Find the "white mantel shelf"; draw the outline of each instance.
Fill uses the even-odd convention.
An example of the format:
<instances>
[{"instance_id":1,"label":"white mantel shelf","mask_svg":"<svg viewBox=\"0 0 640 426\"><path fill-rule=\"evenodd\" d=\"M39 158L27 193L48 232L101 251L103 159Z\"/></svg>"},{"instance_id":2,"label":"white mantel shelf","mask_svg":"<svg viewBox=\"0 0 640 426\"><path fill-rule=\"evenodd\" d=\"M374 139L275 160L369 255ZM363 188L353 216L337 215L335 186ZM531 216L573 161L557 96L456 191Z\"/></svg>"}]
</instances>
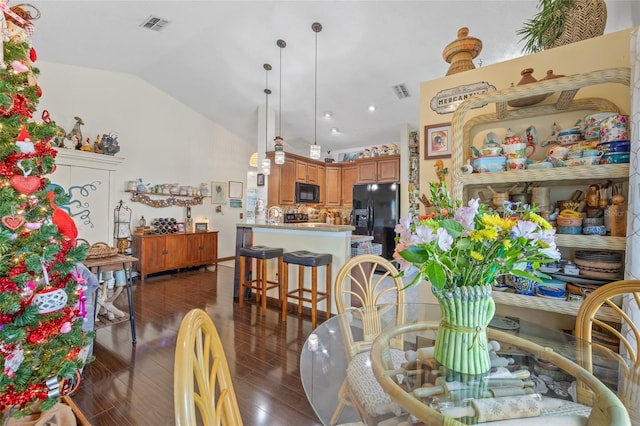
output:
<instances>
[{"instance_id":1,"label":"white mantel shelf","mask_svg":"<svg viewBox=\"0 0 640 426\"><path fill-rule=\"evenodd\" d=\"M116 170L119 165L125 160L125 158L90 152L60 148L55 148L58 153L56 157L56 164L65 165L71 165L79 167L87 167L105 170Z\"/></svg>"}]
</instances>

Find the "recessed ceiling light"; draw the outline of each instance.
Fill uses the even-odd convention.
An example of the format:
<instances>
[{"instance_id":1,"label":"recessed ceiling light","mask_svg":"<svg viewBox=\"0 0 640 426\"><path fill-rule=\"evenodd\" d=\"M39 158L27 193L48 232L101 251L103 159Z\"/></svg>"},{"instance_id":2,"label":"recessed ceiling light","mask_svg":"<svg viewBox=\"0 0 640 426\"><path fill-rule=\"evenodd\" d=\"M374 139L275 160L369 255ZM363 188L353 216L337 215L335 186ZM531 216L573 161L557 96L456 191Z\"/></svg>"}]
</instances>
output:
<instances>
[{"instance_id":1,"label":"recessed ceiling light","mask_svg":"<svg viewBox=\"0 0 640 426\"><path fill-rule=\"evenodd\" d=\"M327 118L327 119L332 117L333 115L333 113L329 111L328 111L326 112L325 112L323 116L325 117L323 118Z\"/></svg>"},{"instance_id":2,"label":"recessed ceiling light","mask_svg":"<svg viewBox=\"0 0 640 426\"><path fill-rule=\"evenodd\" d=\"M376 110L376 106L372 104L373 105L369 105L368 109L370 112L374 112Z\"/></svg>"},{"instance_id":3,"label":"recessed ceiling light","mask_svg":"<svg viewBox=\"0 0 640 426\"><path fill-rule=\"evenodd\" d=\"M339 129L337 127L333 127L332 129L331 127L331 131L334 135L335 134L339 133Z\"/></svg>"}]
</instances>

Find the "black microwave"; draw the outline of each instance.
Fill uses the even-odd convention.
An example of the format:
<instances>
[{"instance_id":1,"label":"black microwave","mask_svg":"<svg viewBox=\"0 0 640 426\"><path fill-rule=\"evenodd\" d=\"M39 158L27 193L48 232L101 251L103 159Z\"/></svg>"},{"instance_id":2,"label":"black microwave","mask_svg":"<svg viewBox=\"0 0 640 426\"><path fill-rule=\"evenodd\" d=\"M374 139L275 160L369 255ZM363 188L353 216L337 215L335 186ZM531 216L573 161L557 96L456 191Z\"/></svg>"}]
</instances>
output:
<instances>
[{"instance_id":1,"label":"black microwave","mask_svg":"<svg viewBox=\"0 0 640 426\"><path fill-rule=\"evenodd\" d=\"M320 203L320 188L318 185L295 182L295 203Z\"/></svg>"}]
</instances>

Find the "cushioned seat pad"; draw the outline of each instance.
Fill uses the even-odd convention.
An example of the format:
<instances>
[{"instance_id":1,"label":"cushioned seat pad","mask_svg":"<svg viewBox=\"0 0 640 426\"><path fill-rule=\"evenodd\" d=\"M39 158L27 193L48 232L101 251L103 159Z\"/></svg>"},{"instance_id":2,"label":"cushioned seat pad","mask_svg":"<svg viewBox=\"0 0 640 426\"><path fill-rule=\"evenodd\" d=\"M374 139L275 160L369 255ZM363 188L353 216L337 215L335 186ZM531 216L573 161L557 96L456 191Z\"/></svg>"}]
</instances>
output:
<instances>
[{"instance_id":1,"label":"cushioned seat pad","mask_svg":"<svg viewBox=\"0 0 640 426\"><path fill-rule=\"evenodd\" d=\"M283 262L300 265L314 267L330 264L332 261L332 254L327 254L315 253L304 250L290 252L284 253Z\"/></svg>"},{"instance_id":2,"label":"cushioned seat pad","mask_svg":"<svg viewBox=\"0 0 640 426\"><path fill-rule=\"evenodd\" d=\"M239 250L239 255L242 256L263 259L270 259L278 257L283 255L284 250L281 248L274 248L263 246L251 246L253 247L241 248Z\"/></svg>"},{"instance_id":3,"label":"cushioned seat pad","mask_svg":"<svg viewBox=\"0 0 640 426\"><path fill-rule=\"evenodd\" d=\"M399 408L384 391L373 374L369 351L357 354L351 361L347 369L347 378L352 391L364 409L372 417L374 417L394 411ZM402 363L406 361L405 356L403 351L395 349L390 349L391 360L395 369L399 368Z\"/></svg>"}]
</instances>

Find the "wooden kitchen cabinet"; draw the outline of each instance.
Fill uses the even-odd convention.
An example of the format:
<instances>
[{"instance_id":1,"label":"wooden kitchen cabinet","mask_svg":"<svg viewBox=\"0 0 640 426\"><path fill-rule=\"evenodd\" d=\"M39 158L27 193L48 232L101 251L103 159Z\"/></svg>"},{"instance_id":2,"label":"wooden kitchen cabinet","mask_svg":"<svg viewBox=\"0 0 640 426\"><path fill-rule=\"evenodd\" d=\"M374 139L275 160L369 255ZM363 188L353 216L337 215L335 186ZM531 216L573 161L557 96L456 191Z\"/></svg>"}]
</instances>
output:
<instances>
[{"instance_id":1,"label":"wooden kitchen cabinet","mask_svg":"<svg viewBox=\"0 0 640 426\"><path fill-rule=\"evenodd\" d=\"M377 161L377 183L400 183L400 161L399 157L391 158L386 158L380 157Z\"/></svg>"},{"instance_id":2,"label":"wooden kitchen cabinet","mask_svg":"<svg viewBox=\"0 0 640 426\"><path fill-rule=\"evenodd\" d=\"M325 184L326 192L324 205L330 207L338 207L341 205L342 195L342 167L338 166L327 166L325 170Z\"/></svg>"},{"instance_id":3,"label":"wooden kitchen cabinet","mask_svg":"<svg viewBox=\"0 0 640 426\"><path fill-rule=\"evenodd\" d=\"M296 160L296 182L315 184L319 184L318 169L318 165L310 163L306 161Z\"/></svg>"},{"instance_id":4,"label":"wooden kitchen cabinet","mask_svg":"<svg viewBox=\"0 0 640 426\"><path fill-rule=\"evenodd\" d=\"M136 264L136 269L142 282L148 274L197 266L213 264L217 265L218 231L202 232L202 233L146 235L132 235L132 254L140 260Z\"/></svg>"},{"instance_id":5,"label":"wooden kitchen cabinet","mask_svg":"<svg viewBox=\"0 0 640 426\"><path fill-rule=\"evenodd\" d=\"M400 165L399 156L389 157L385 156L368 159L361 160L355 164L357 164L357 184L376 183L391 183L400 181Z\"/></svg>"},{"instance_id":6,"label":"wooden kitchen cabinet","mask_svg":"<svg viewBox=\"0 0 640 426\"><path fill-rule=\"evenodd\" d=\"M272 162L270 175L268 177L268 193L267 202L269 206L280 205L295 205L295 200L296 160L289 155L286 156L284 164L280 165L274 163L274 152L268 152L267 156Z\"/></svg>"},{"instance_id":7,"label":"wooden kitchen cabinet","mask_svg":"<svg viewBox=\"0 0 640 426\"><path fill-rule=\"evenodd\" d=\"M318 184L320 188L319 205L325 205L326 193L325 195L326 187L326 180L325 176L326 174L326 170L325 166L319 166L317 167L318 175Z\"/></svg>"},{"instance_id":8,"label":"wooden kitchen cabinet","mask_svg":"<svg viewBox=\"0 0 640 426\"><path fill-rule=\"evenodd\" d=\"M342 186L341 184L342 192L342 206L347 207L351 207L353 203L353 186L357 183L358 170L358 166L354 165L350 166L342 167Z\"/></svg>"}]
</instances>

